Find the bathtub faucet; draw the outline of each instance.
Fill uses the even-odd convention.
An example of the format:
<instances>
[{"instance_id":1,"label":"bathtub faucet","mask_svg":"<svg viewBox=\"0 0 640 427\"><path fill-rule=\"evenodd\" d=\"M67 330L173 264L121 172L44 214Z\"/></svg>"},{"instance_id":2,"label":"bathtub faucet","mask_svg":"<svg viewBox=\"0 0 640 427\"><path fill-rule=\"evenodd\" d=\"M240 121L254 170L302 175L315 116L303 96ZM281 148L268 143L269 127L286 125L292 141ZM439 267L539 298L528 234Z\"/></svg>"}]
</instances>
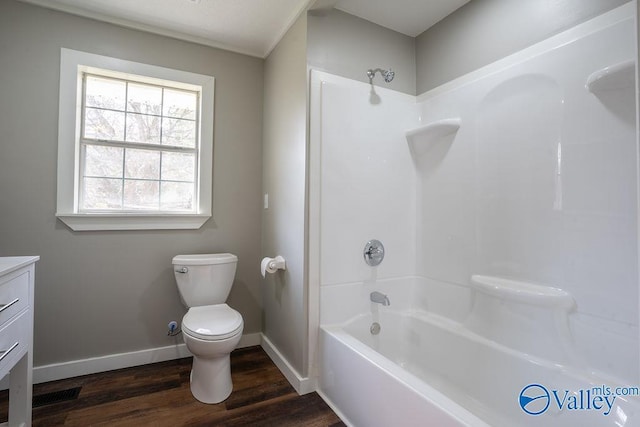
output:
<instances>
[{"instance_id":1,"label":"bathtub faucet","mask_svg":"<svg viewBox=\"0 0 640 427\"><path fill-rule=\"evenodd\" d=\"M388 296L377 291L375 291L370 294L370 299L372 302L381 304L384 306L389 306L390 304L389 298L387 297Z\"/></svg>"}]
</instances>

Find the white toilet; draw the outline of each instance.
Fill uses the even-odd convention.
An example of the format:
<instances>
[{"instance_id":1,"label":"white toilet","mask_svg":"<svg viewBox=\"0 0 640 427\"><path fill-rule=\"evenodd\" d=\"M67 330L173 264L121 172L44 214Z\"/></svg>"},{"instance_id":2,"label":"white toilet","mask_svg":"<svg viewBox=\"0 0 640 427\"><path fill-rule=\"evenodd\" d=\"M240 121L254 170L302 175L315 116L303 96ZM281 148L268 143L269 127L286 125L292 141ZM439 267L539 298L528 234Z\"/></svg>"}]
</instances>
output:
<instances>
[{"instance_id":1,"label":"white toilet","mask_svg":"<svg viewBox=\"0 0 640 427\"><path fill-rule=\"evenodd\" d=\"M234 280L237 262L237 256L227 253L217 254L179 255L173 258L174 273L182 301L189 309L182 320L182 332L187 348L194 355L190 382L192 394L200 401L209 404L222 402L230 395L233 388L230 367L230 353L235 349L241 338L243 329L243 319L240 313L230 307L225 303Z\"/></svg>"}]
</instances>

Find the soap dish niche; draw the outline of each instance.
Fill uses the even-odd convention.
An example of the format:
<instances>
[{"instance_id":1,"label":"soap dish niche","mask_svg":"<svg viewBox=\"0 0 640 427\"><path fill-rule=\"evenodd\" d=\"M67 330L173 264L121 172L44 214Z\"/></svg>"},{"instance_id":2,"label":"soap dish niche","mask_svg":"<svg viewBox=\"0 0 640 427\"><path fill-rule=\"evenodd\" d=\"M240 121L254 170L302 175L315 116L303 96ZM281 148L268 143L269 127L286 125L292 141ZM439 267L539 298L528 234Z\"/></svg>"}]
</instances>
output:
<instances>
[{"instance_id":1,"label":"soap dish niche","mask_svg":"<svg viewBox=\"0 0 640 427\"><path fill-rule=\"evenodd\" d=\"M596 94L601 92L635 87L635 61L631 59L619 63L605 67L592 73L587 79L586 84L586 88L592 93Z\"/></svg>"},{"instance_id":2,"label":"soap dish niche","mask_svg":"<svg viewBox=\"0 0 640 427\"><path fill-rule=\"evenodd\" d=\"M406 139L414 156L420 157L432 147L443 142L451 143L460 127L461 123L461 118L448 118L429 123L410 130L406 131Z\"/></svg>"}]
</instances>

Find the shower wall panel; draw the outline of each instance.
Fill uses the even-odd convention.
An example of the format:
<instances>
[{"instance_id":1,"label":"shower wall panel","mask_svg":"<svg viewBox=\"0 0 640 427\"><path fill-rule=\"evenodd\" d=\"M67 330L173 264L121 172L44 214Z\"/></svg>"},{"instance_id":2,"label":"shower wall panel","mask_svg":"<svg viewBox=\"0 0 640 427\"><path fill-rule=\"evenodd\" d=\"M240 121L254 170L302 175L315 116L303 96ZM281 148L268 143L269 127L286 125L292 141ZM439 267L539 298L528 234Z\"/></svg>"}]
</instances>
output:
<instances>
[{"instance_id":1,"label":"shower wall panel","mask_svg":"<svg viewBox=\"0 0 640 427\"><path fill-rule=\"evenodd\" d=\"M458 79L419 97L423 124L449 118L460 118L460 128L453 138L433 143L416 161L418 172L417 272L441 299L469 306L472 300L469 292L462 298L472 274L505 277L562 288L570 293L577 303L570 324L577 348L588 366L614 377L637 384L638 375L637 149L636 145L634 69L635 56L633 6L627 5L574 29L463 78Z\"/></svg>"},{"instance_id":2,"label":"shower wall panel","mask_svg":"<svg viewBox=\"0 0 640 427\"><path fill-rule=\"evenodd\" d=\"M416 192L415 169L404 138L404 130L416 125L417 111L415 97L320 72L314 71L312 81L320 100L311 104L320 106L319 117L311 112L319 124L320 182L320 285L360 282L413 275L415 270L415 204ZM364 263L363 250L366 242L372 239L382 240L386 251L385 260L377 267L371 267Z\"/></svg>"}]
</instances>

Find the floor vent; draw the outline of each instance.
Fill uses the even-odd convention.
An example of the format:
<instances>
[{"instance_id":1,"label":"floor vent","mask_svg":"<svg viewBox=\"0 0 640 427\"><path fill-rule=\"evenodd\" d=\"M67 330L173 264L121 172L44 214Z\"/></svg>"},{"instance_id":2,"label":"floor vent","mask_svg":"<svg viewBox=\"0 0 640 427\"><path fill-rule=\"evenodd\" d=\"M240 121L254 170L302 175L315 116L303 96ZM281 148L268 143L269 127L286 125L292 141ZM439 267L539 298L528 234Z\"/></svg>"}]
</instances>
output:
<instances>
[{"instance_id":1,"label":"floor vent","mask_svg":"<svg viewBox=\"0 0 640 427\"><path fill-rule=\"evenodd\" d=\"M47 393L39 395L33 397L33 406L34 408L77 399L81 389L81 387L76 387L69 389Z\"/></svg>"}]
</instances>

